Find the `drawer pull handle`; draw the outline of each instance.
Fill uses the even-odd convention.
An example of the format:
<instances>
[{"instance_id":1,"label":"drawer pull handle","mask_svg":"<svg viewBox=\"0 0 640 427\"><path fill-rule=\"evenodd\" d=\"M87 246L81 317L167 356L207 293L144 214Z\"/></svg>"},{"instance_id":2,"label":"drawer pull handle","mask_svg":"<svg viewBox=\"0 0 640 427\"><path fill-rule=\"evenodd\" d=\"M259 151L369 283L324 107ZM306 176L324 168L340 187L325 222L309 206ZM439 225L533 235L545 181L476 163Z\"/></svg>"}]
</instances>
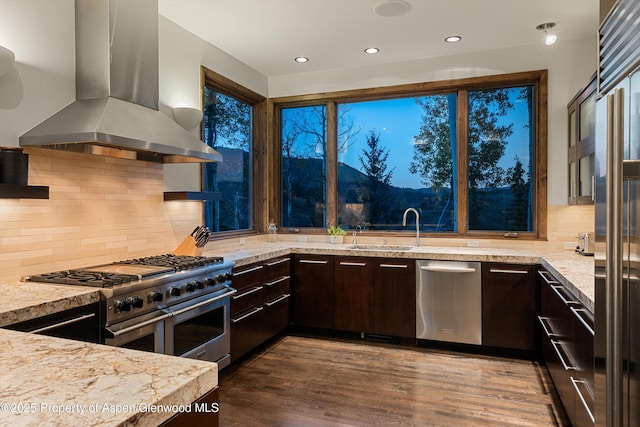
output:
<instances>
[{"instance_id":1,"label":"drawer pull handle","mask_svg":"<svg viewBox=\"0 0 640 427\"><path fill-rule=\"evenodd\" d=\"M568 365L562 356L560 351L558 347L562 345L562 344L556 341L551 340L551 343L563 367L566 371L571 370L576 370L576 368Z\"/></svg>"},{"instance_id":2,"label":"drawer pull handle","mask_svg":"<svg viewBox=\"0 0 640 427\"><path fill-rule=\"evenodd\" d=\"M574 307L570 307L570 311L577 317L584 327L588 330L590 334L595 336L595 333L593 329L585 320L580 314L579 312L586 312L587 310L582 308L576 309Z\"/></svg>"},{"instance_id":3,"label":"drawer pull handle","mask_svg":"<svg viewBox=\"0 0 640 427\"><path fill-rule=\"evenodd\" d=\"M547 278L547 275L551 276L549 272L545 271L539 271L538 273L543 279L547 284L558 284L560 283L555 280L551 280Z\"/></svg>"},{"instance_id":4,"label":"drawer pull handle","mask_svg":"<svg viewBox=\"0 0 640 427\"><path fill-rule=\"evenodd\" d=\"M570 377L573 386L581 401L583 406L587 413L592 423L595 423L595 419L583 395L578 386L578 383L584 384L586 383L582 380L577 380L572 377Z\"/></svg>"},{"instance_id":5,"label":"drawer pull handle","mask_svg":"<svg viewBox=\"0 0 640 427\"><path fill-rule=\"evenodd\" d=\"M380 267L383 268L400 268L407 269L408 267L408 265L404 264L380 264Z\"/></svg>"},{"instance_id":6,"label":"drawer pull handle","mask_svg":"<svg viewBox=\"0 0 640 427\"><path fill-rule=\"evenodd\" d=\"M239 299L254 293L259 291L263 289L265 287L261 286L258 286L246 292L236 295L233 296L232 299L235 300Z\"/></svg>"},{"instance_id":7,"label":"drawer pull handle","mask_svg":"<svg viewBox=\"0 0 640 427\"><path fill-rule=\"evenodd\" d=\"M265 265L269 267L273 266L289 261L289 258L284 258L273 261L274 262L265 263Z\"/></svg>"},{"instance_id":8,"label":"drawer pull handle","mask_svg":"<svg viewBox=\"0 0 640 427\"><path fill-rule=\"evenodd\" d=\"M558 335L551 332L550 333L550 329L546 324L547 318L545 317L538 316L538 319L541 325L546 336L550 338L557 337L558 337Z\"/></svg>"},{"instance_id":9,"label":"drawer pull handle","mask_svg":"<svg viewBox=\"0 0 640 427\"><path fill-rule=\"evenodd\" d=\"M490 269L490 273L509 274L517 274L524 275L528 274L528 271L524 270L517 270L497 269Z\"/></svg>"},{"instance_id":10,"label":"drawer pull handle","mask_svg":"<svg viewBox=\"0 0 640 427\"><path fill-rule=\"evenodd\" d=\"M270 307L290 297L290 294L284 294L279 298L273 301L271 301L264 304L268 307Z\"/></svg>"},{"instance_id":11,"label":"drawer pull handle","mask_svg":"<svg viewBox=\"0 0 640 427\"><path fill-rule=\"evenodd\" d=\"M564 297L560 291L560 289L564 287L562 285L554 286L552 284L551 288L557 295L565 305L575 304L579 303L577 301L573 300L569 300Z\"/></svg>"},{"instance_id":12,"label":"drawer pull handle","mask_svg":"<svg viewBox=\"0 0 640 427\"><path fill-rule=\"evenodd\" d=\"M290 279L290 276L283 276L271 282L265 282L264 285L265 286L269 287L279 283L287 280Z\"/></svg>"},{"instance_id":13,"label":"drawer pull handle","mask_svg":"<svg viewBox=\"0 0 640 427\"><path fill-rule=\"evenodd\" d=\"M262 264L261 266L258 266L237 272L234 272L233 274L234 276L238 276L263 269L263 268Z\"/></svg>"},{"instance_id":14,"label":"drawer pull handle","mask_svg":"<svg viewBox=\"0 0 640 427\"><path fill-rule=\"evenodd\" d=\"M340 262L340 265L345 266L351 266L364 267L368 264L364 263L354 262Z\"/></svg>"},{"instance_id":15,"label":"drawer pull handle","mask_svg":"<svg viewBox=\"0 0 640 427\"><path fill-rule=\"evenodd\" d=\"M424 271L434 272L453 273L471 273L476 272L476 268L462 267L450 267L430 266L421 266L420 269Z\"/></svg>"},{"instance_id":16,"label":"drawer pull handle","mask_svg":"<svg viewBox=\"0 0 640 427\"><path fill-rule=\"evenodd\" d=\"M261 311L265 308L261 306L262 307L257 307L248 313L240 317L231 319L232 324L233 323L236 323L249 317L252 316L260 311Z\"/></svg>"},{"instance_id":17,"label":"drawer pull handle","mask_svg":"<svg viewBox=\"0 0 640 427\"><path fill-rule=\"evenodd\" d=\"M329 262L325 260L310 260L302 259L298 261L301 263L308 264L326 264Z\"/></svg>"}]
</instances>

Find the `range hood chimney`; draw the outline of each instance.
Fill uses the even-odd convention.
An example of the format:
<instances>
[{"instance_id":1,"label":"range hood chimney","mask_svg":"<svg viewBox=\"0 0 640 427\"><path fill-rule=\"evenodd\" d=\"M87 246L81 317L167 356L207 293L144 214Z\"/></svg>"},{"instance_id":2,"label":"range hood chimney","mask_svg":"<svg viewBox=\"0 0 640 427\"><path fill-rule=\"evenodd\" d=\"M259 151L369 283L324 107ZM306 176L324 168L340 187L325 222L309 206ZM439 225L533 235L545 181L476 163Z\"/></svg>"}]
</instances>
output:
<instances>
[{"instance_id":1,"label":"range hood chimney","mask_svg":"<svg viewBox=\"0 0 640 427\"><path fill-rule=\"evenodd\" d=\"M158 72L158 0L75 0L76 54L76 100L19 138L20 145L24 147L33 146L131 159L169 163L222 161L222 155L191 134L158 110L159 77Z\"/></svg>"}]
</instances>

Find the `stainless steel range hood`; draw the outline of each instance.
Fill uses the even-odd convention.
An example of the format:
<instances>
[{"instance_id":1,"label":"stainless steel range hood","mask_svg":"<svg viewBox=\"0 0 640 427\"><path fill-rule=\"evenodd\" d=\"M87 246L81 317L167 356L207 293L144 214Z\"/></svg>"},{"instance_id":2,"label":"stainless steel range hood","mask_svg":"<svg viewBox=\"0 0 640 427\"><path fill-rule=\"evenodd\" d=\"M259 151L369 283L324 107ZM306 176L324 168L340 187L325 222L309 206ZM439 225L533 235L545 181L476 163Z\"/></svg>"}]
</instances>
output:
<instances>
[{"instance_id":1,"label":"stainless steel range hood","mask_svg":"<svg viewBox=\"0 0 640 427\"><path fill-rule=\"evenodd\" d=\"M75 0L76 37L76 101L72 103L20 137L19 142L22 147L33 146L123 158L170 163L222 161L222 156L158 110L159 77L158 72L158 11L157 0Z\"/></svg>"}]
</instances>

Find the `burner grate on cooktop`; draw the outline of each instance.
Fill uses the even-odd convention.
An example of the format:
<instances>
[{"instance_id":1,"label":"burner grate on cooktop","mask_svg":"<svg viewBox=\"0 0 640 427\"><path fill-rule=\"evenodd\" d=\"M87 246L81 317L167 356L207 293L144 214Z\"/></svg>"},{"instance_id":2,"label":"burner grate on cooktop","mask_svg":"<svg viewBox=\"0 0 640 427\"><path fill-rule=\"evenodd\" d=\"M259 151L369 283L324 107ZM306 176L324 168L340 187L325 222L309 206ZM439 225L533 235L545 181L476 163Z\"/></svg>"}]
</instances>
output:
<instances>
[{"instance_id":1,"label":"burner grate on cooktop","mask_svg":"<svg viewBox=\"0 0 640 427\"><path fill-rule=\"evenodd\" d=\"M28 278L29 281L50 283L77 285L106 288L140 279L135 275L116 273L93 272L74 270L69 270L35 275Z\"/></svg>"},{"instance_id":2,"label":"burner grate on cooktop","mask_svg":"<svg viewBox=\"0 0 640 427\"><path fill-rule=\"evenodd\" d=\"M121 264L135 264L151 266L169 267L175 269L176 271L186 269L214 264L218 264L223 262L223 257L217 257L191 256L182 255L164 254L166 255L161 255L145 257L117 262Z\"/></svg>"}]
</instances>

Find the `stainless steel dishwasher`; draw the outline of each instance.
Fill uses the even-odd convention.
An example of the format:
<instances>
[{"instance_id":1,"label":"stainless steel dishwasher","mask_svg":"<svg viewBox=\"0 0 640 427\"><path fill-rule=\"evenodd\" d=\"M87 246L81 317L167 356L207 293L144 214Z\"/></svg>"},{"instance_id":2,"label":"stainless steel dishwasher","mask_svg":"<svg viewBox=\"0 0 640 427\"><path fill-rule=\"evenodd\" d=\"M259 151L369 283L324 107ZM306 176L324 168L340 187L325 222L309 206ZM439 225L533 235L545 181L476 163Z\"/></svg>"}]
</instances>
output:
<instances>
[{"instance_id":1,"label":"stainless steel dishwasher","mask_svg":"<svg viewBox=\"0 0 640 427\"><path fill-rule=\"evenodd\" d=\"M481 262L474 262L419 260L416 264L416 337L420 339L479 345L482 343L482 304L481 281Z\"/></svg>"}]
</instances>

